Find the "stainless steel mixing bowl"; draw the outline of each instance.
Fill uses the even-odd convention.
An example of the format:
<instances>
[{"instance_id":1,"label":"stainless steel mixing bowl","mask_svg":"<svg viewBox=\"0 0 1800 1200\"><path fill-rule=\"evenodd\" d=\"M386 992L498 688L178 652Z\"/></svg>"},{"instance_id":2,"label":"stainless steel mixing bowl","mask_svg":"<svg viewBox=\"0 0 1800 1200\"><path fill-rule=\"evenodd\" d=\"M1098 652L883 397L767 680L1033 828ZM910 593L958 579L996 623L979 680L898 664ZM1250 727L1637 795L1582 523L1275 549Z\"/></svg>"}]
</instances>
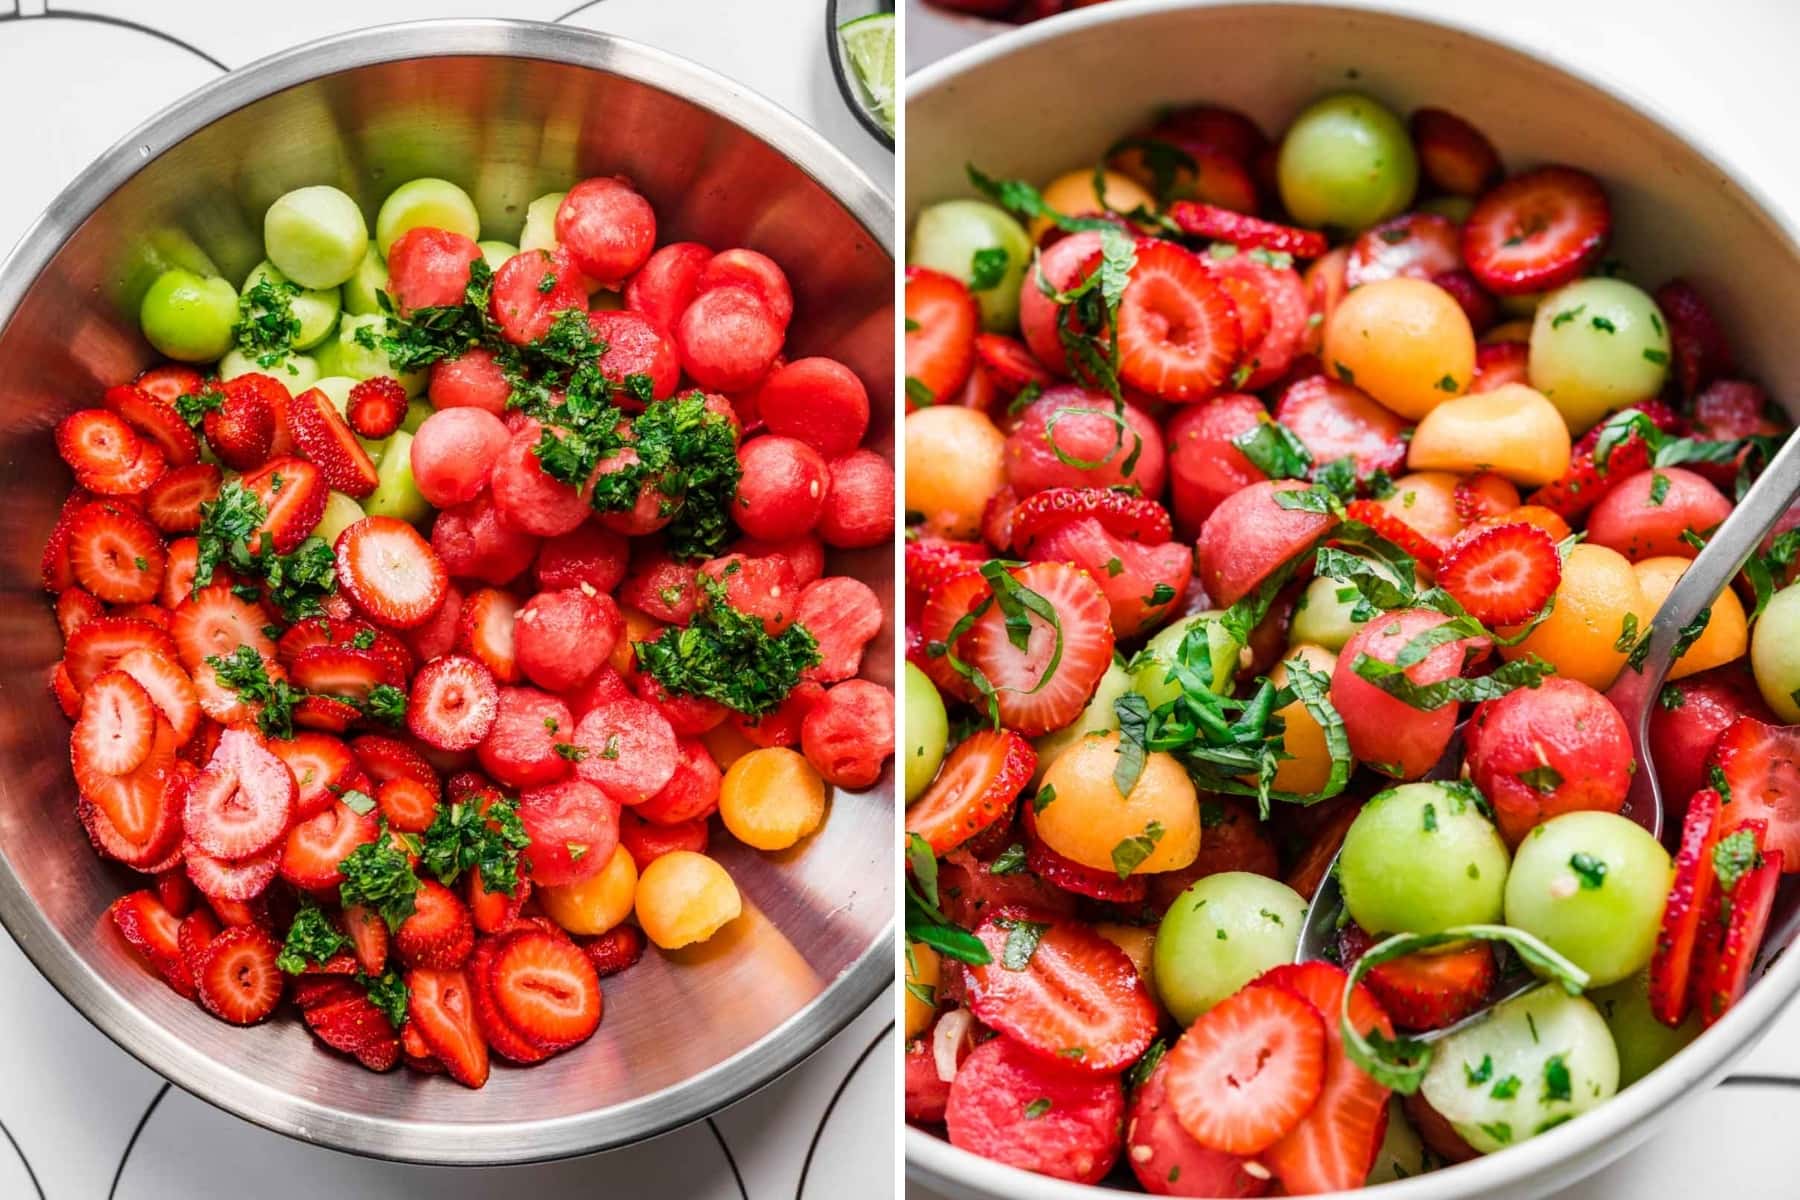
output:
<instances>
[{"instance_id":1,"label":"stainless steel mixing bowl","mask_svg":"<svg viewBox=\"0 0 1800 1200\"><path fill-rule=\"evenodd\" d=\"M376 1076L319 1048L292 1018L244 1031L218 1022L156 980L114 934L104 908L135 879L94 855L74 815L67 724L43 688L60 639L37 578L39 553L71 479L51 446L54 423L154 359L137 332L136 301L160 265L207 257L235 281L260 257L261 214L287 188L328 181L357 196L370 217L391 186L418 175L446 176L476 197L487 236L515 238L528 200L593 173L626 173L656 206L662 238L754 247L783 264L797 293L788 353L833 355L858 371L872 398L875 449L892 455L894 294L891 202L864 174L791 115L716 74L668 54L609 36L544 25L492 21L400 25L324 40L233 73L160 114L106 153L61 194L0 269L0 645L0 919L47 978L104 1033L181 1088L274 1131L358 1153L433 1163L509 1163L581 1153L637 1140L696 1119L769 1081L822 1044L881 992L892 977L892 773L866 794L835 796L823 831L780 856L717 846L744 893L746 915L704 948L647 959L605 986L606 1018L591 1043L531 1070L498 1068L481 1092L405 1071ZM881 549L839 556L832 569L860 576L893 605L892 551ZM892 684L892 628L885 628L867 658L878 681Z\"/></svg>"},{"instance_id":2,"label":"stainless steel mixing bowl","mask_svg":"<svg viewBox=\"0 0 1800 1200\"><path fill-rule=\"evenodd\" d=\"M1510 167L1560 160L1591 170L1606 184L1615 211L1615 253L1631 277L1653 285L1676 273L1691 278L1718 309L1745 369L1800 420L1800 357L1793 353L1792 325L1800 309L1800 247L1782 211L1713 160L1679 121L1645 98L1624 96L1570 64L1453 27L1368 7L1273 3L1204 5L1188 0L1117 0L1027 27L954 55L908 78L906 185L909 224L920 205L971 192L963 167L972 161L993 177L1042 180L1090 163L1164 104L1214 101L1241 108L1275 131L1319 93L1361 87L1404 112L1428 103L1459 113L1492 137ZM1376 1194L1400 1200L1541 1196L1596 1170L1651 1135L1679 1099L1713 1085L1750 1048L1800 988L1800 954L1771 955L1790 942L1800 920L1800 882L1791 876L1782 889L1759 966L1760 979L1724 1019L1663 1067L1591 1114L1494 1156L1385 1187ZM1091 1200L1094 1190L1038 1177L972 1156L918 1130L906 1131L908 1174L948 1196Z\"/></svg>"}]
</instances>

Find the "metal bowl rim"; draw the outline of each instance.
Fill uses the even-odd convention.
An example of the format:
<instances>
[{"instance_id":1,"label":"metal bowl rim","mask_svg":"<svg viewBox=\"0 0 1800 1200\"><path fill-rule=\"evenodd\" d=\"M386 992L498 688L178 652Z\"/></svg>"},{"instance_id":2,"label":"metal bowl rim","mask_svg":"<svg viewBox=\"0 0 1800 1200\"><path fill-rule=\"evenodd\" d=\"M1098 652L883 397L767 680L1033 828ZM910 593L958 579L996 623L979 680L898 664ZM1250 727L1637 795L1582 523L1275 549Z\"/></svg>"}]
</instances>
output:
<instances>
[{"instance_id":1,"label":"metal bowl rim","mask_svg":"<svg viewBox=\"0 0 1800 1200\"><path fill-rule=\"evenodd\" d=\"M275 1133L369 1157L441 1165L502 1165L569 1157L639 1142L699 1120L777 1079L841 1031L892 983L894 946L892 921L856 961L799 1011L748 1047L679 1084L605 1110L543 1120L487 1123L401 1121L350 1112L276 1089L189 1048L114 990L46 920L0 851L0 921L43 977L97 1029L143 1064L192 1095ZM758 93L686 58L615 35L534 21L474 19L404 22L329 36L265 57L210 82L157 113L118 140L61 191L0 263L0 331L9 324L26 292L74 233L113 193L162 152L239 109L292 87L346 71L400 61L462 56L530 59L611 73L674 95L739 127L793 163L847 211L891 259L895 241L894 202L861 169L804 122Z\"/></svg>"},{"instance_id":2,"label":"metal bowl rim","mask_svg":"<svg viewBox=\"0 0 1800 1200\"><path fill-rule=\"evenodd\" d=\"M1500 1194L1626 1132L1683 1096L1712 1086L1772 1023L1800 990L1800 954L1782 953L1725 1017L1656 1070L1590 1113L1503 1152L1380 1187L1379 1195L1400 1200L1435 1200ZM1322 15L1382 17L1482 41L1551 69L1610 97L1641 120L1658 128L1741 192L1786 244L1791 261L1800 261L1800 232L1747 172L1705 150L1700 135L1644 95L1557 52L1527 45L1510 36L1441 18L1426 17L1386 0L1359 0L1352 6L1308 0L1265 0L1259 3L1198 3L1194 0L1117 0L1020 27L948 55L906 77L907 101L955 83L960 76L1041 43L1078 37L1094 27L1162 13L1191 10L1311 9ZM928 1186L947 1185L958 1193L1035 1200L1089 1200L1107 1193L1095 1187L1052 1179L977 1156L909 1124L904 1136L907 1176Z\"/></svg>"}]
</instances>

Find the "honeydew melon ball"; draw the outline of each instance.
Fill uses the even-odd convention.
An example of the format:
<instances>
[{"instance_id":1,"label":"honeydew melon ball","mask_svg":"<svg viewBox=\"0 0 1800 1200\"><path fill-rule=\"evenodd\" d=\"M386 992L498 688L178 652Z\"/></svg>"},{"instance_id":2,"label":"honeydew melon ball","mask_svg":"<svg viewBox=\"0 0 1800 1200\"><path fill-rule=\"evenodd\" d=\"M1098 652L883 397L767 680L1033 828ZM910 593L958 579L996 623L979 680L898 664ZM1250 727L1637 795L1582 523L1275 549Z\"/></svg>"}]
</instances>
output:
<instances>
[{"instance_id":1,"label":"honeydew melon ball","mask_svg":"<svg viewBox=\"0 0 1800 1200\"><path fill-rule=\"evenodd\" d=\"M148 342L165 357L183 362L202 363L215 361L232 349L238 312L236 291L224 278L204 276L181 268L164 271L152 282L139 307L140 326Z\"/></svg>"},{"instance_id":2,"label":"honeydew melon ball","mask_svg":"<svg viewBox=\"0 0 1800 1200\"><path fill-rule=\"evenodd\" d=\"M462 188L447 180L429 177L411 180L398 186L382 203L376 218L376 246L385 259L394 242L413 228L434 228L460 234L473 241L479 236L480 218L474 202Z\"/></svg>"},{"instance_id":3,"label":"honeydew melon ball","mask_svg":"<svg viewBox=\"0 0 1800 1200\"><path fill-rule=\"evenodd\" d=\"M385 441L377 467L378 481L376 489L362 504L368 516L391 516L415 525L431 516L432 508L419 491L414 479L410 451L412 435L403 431L397 431Z\"/></svg>"},{"instance_id":4,"label":"honeydew melon ball","mask_svg":"<svg viewBox=\"0 0 1800 1200\"><path fill-rule=\"evenodd\" d=\"M296 353L288 354L267 365L239 349L234 348L221 359L216 370L220 380L229 380L246 374L257 373L266 374L280 381L290 394L296 395L312 387L319 377L318 362L308 354Z\"/></svg>"},{"instance_id":5,"label":"honeydew melon ball","mask_svg":"<svg viewBox=\"0 0 1800 1200\"><path fill-rule=\"evenodd\" d=\"M1418 183L1418 160L1406 126L1396 114L1369 96L1353 91L1327 95L1307 107L1293 122L1282 141L1277 158L1278 185L1284 205L1298 223L1312 227L1328 226L1359 231L1401 213L1411 201Z\"/></svg>"},{"instance_id":6,"label":"honeydew melon ball","mask_svg":"<svg viewBox=\"0 0 1800 1200\"><path fill-rule=\"evenodd\" d=\"M330 185L315 185L290 191L276 200L264 217L264 244L269 261L301 287L321 289L336 287L349 280L363 261L369 242L368 229L361 210L349 195Z\"/></svg>"},{"instance_id":7,"label":"honeydew melon ball","mask_svg":"<svg viewBox=\"0 0 1800 1200\"><path fill-rule=\"evenodd\" d=\"M1535 310L1529 344L1528 371L1530 384L1553 403L1577 437L1598 422L1608 413L1658 395L1666 379L1671 354L1668 328L1653 299L1641 289L1620 279L1593 277L1573 282L1545 296Z\"/></svg>"},{"instance_id":8,"label":"honeydew melon ball","mask_svg":"<svg viewBox=\"0 0 1800 1200\"><path fill-rule=\"evenodd\" d=\"M389 274L384 259L372 243L352 276L341 287L343 309L347 314L365 315L385 312L381 306L378 293L385 292L388 286Z\"/></svg>"},{"instance_id":9,"label":"honeydew melon ball","mask_svg":"<svg viewBox=\"0 0 1800 1200\"><path fill-rule=\"evenodd\" d=\"M339 288L319 289L301 289L286 298L292 315L299 321L299 331L292 340L292 347L297 350L307 350L319 344L333 331L342 307L341 296ZM277 287L292 282L271 263L265 259L249 272L240 291L240 298L265 280Z\"/></svg>"},{"instance_id":10,"label":"honeydew melon ball","mask_svg":"<svg viewBox=\"0 0 1800 1200\"><path fill-rule=\"evenodd\" d=\"M535 249L554 250L559 243L555 231L555 219L566 192L554 192L537 197L528 204L524 223L519 239L518 247L521 252Z\"/></svg>"},{"instance_id":11,"label":"honeydew melon ball","mask_svg":"<svg viewBox=\"0 0 1800 1200\"><path fill-rule=\"evenodd\" d=\"M481 251L485 262L493 271L498 271L505 262L519 253L519 247L507 242L489 239L478 242L477 246Z\"/></svg>"},{"instance_id":12,"label":"honeydew melon ball","mask_svg":"<svg viewBox=\"0 0 1800 1200\"><path fill-rule=\"evenodd\" d=\"M1153 946L1153 973L1156 989L1165 1007L1183 1027L1271 967L1293 961L1308 902L1284 883L1258 874L1233 871L1204 876L1175 899L1162 919Z\"/></svg>"}]
</instances>

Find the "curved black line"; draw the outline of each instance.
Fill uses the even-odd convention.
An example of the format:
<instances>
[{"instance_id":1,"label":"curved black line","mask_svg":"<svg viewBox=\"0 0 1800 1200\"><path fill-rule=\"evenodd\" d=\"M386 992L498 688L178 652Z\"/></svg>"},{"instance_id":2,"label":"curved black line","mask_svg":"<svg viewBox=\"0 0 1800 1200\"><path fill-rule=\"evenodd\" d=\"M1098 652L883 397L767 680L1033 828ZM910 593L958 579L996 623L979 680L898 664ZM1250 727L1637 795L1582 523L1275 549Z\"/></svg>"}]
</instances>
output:
<instances>
[{"instance_id":1,"label":"curved black line","mask_svg":"<svg viewBox=\"0 0 1800 1200\"><path fill-rule=\"evenodd\" d=\"M1756 1074L1738 1074L1727 1077L1720 1082L1721 1087L1743 1086L1756 1087L1771 1087L1793 1089L1800 1089L1800 1078L1776 1075Z\"/></svg>"},{"instance_id":2,"label":"curved black line","mask_svg":"<svg viewBox=\"0 0 1800 1200\"><path fill-rule=\"evenodd\" d=\"M602 2L602 0L586 0L566 12L552 19L552 23L560 23Z\"/></svg>"},{"instance_id":3,"label":"curved black line","mask_svg":"<svg viewBox=\"0 0 1800 1200\"><path fill-rule=\"evenodd\" d=\"M117 1167L107 1195L109 1200L115 1200L117 1190L122 1180L123 1172L139 1138L148 1121L171 1088L171 1084L165 1081L149 1103L130 1136Z\"/></svg>"},{"instance_id":4,"label":"curved black line","mask_svg":"<svg viewBox=\"0 0 1800 1200\"><path fill-rule=\"evenodd\" d=\"M18 1159L25 1168L39 1200L45 1200L45 1194L41 1185L30 1162L17 1141L3 1121L0 1121L0 1135L4 1135L6 1141L10 1144Z\"/></svg>"},{"instance_id":5,"label":"curved black line","mask_svg":"<svg viewBox=\"0 0 1800 1200\"><path fill-rule=\"evenodd\" d=\"M712 1117L707 1117L705 1123L717 1141L731 1170L741 1200L749 1200L748 1192L743 1178L730 1146Z\"/></svg>"},{"instance_id":6,"label":"curved black line","mask_svg":"<svg viewBox=\"0 0 1800 1200\"><path fill-rule=\"evenodd\" d=\"M23 16L15 10L14 19L26 20L37 19L61 19L85 22L121 28L148 35L185 50L213 66L222 72L228 72L232 69L222 61L196 46L165 31L120 17L74 10L51 10L46 2L46 10L35 18Z\"/></svg>"},{"instance_id":7,"label":"curved black line","mask_svg":"<svg viewBox=\"0 0 1800 1200\"><path fill-rule=\"evenodd\" d=\"M836 1106L849 1083L869 1056L895 1029L896 1022L890 1020L860 1053L834 1091L820 1118L807 1150L796 1188L796 1200L804 1200L805 1185L815 1153L825 1127ZM896 1127L898 1122L889 1122Z\"/></svg>"}]
</instances>

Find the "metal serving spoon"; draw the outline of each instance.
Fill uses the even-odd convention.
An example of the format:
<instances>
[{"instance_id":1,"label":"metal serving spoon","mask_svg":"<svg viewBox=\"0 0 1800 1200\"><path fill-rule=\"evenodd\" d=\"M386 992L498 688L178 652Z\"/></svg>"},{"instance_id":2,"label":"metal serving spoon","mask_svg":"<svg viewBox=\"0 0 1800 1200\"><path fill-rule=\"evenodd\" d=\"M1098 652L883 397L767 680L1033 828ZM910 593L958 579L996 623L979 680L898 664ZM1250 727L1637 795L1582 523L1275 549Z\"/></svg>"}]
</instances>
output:
<instances>
[{"instance_id":1,"label":"metal serving spoon","mask_svg":"<svg viewBox=\"0 0 1800 1200\"><path fill-rule=\"evenodd\" d=\"M1696 622L1730 583L1800 493L1800 437L1791 435L1671 590L1647 630L1648 646L1639 669L1626 668L1606 695L1625 719L1637 765L1623 812L1659 839L1664 832L1664 807L1648 737L1649 716L1674 658L1683 629ZM1341 922L1343 902L1337 879L1336 853L1313 896L1300 935L1296 963L1326 958ZM1538 985L1538 978L1509 954L1510 966L1496 987L1493 1001L1454 1025L1412 1036L1429 1043L1484 1019L1493 1008ZM1463 753L1463 724L1458 725L1441 759L1422 778L1427 781L1453 779L1460 775Z\"/></svg>"}]
</instances>

